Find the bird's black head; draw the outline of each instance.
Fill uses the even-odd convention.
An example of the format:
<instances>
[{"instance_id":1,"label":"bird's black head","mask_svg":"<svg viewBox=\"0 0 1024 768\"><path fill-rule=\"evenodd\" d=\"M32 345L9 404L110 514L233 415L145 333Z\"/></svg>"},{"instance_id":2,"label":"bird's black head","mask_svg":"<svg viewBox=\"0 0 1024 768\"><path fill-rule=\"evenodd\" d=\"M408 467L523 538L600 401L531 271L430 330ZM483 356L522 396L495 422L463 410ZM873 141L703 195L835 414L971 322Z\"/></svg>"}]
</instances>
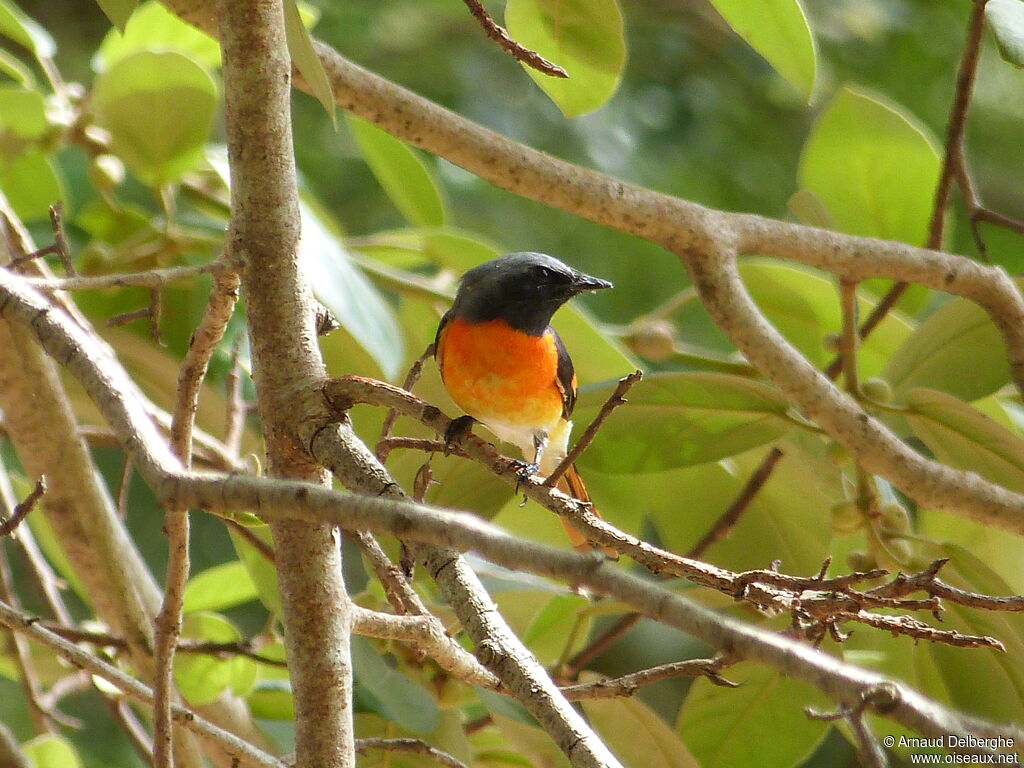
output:
<instances>
[{"instance_id":1,"label":"bird's black head","mask_svg":"<svg viewBox=\"0 0 1024 768\"><path fill-rule=\"evenodd\" d=\"M545 254L526 252L519 252L506 255L480 265L466 272L461 281L452 311L474 323L501 318L517 329L536 336L544 333L554 312L571 297L582 292L613 287L610 282L588 276Z\"/></svg>"}]
</instances>

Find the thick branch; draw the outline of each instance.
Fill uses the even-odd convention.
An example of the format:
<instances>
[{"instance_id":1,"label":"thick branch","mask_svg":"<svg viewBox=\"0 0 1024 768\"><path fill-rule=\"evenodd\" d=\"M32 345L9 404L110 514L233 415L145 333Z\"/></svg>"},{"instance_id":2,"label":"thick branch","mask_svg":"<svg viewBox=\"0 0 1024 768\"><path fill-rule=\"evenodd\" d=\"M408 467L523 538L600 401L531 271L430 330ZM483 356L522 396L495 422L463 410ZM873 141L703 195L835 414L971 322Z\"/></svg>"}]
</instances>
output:
<instances>
[{"instance_id":1,"label":"thick branch","mask_svg":"<svg viewBox=\"0 0 1024 768\"><path fill-rule=\"evenodd\" d=\"M218 4L223 57L226 132L231 173L232 208L227 253L244 265L241 282L246 293L253 372L271 474L319 483L327 482L326 474L309 460L303 446L295 445L295 423L310 413L296 397L325 372L316 341L314 305L308 283L301 272L297 248L301 229L290 120L291 59L287 48L281 0L223 0ZM340 768L355 765L348 599L342 577L340 547L334 527L319 520L311 526L280 518L272 524L278 579L283 607L286 645L296 710L296 763L321 768Z\"/></svg>"}]
</instances>

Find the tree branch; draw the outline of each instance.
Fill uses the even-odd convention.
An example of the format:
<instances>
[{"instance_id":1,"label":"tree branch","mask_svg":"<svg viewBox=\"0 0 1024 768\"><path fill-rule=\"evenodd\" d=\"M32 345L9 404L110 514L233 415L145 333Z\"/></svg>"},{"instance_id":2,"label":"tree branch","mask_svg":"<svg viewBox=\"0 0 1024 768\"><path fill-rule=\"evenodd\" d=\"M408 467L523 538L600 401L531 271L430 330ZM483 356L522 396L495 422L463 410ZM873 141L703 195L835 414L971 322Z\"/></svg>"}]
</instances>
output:
<instances>
[{"instance_id":1,"label":"tree branch","mask_svg":"<svg viewBox=\"0 0 1024 768\"><path fill-rule=\"evenodd\" d=\"M244 264L241 280L246 296L254 381L271 474L323 484L329 480L295 441L296 422L318 414L299 398L313 382L326 374L317 344L314 302L297 253L301 226L291 127L291 58L287 48L282 0L221 0L217 5L220 18L219 35L222 43L226 133L231 176L232 210L226 250L230 258ZM341 768L354 762L349 602L341 572L341 552L335 526L323 521L307 524L281 518L271 524L285 629L285 641L296 711L296 763L321 768Z\"/></svg>"}]
</instances>

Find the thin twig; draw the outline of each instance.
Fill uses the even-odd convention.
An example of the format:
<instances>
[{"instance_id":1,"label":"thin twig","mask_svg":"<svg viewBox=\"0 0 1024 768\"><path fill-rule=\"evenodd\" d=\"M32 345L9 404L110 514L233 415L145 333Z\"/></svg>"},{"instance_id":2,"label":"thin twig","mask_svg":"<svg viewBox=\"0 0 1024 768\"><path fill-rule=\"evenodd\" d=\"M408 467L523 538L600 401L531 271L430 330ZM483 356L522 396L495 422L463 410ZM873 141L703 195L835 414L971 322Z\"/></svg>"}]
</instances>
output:
<instances>
[{"instance_id":1,"label":"thin twig","mask_svg":"<svg viewBox=\"0 0 1024 768\"><path fill-rule=\"evenodd\" d=\"M708 549L727 535L735 526L770 477L776 465L784 456L783 451L777 447L773 447L752 474L738 495L707 532L691 549L687 554L688 558L701 559Z\"/></svg>"},{"instance_id":2,"label":"thin twig","mask_svg":"<svg viewBox=\"0 0 1024 768\"><path fill-rule=\"evenodd\" d=\"M642 370L637 370L620 379L616 388L603 405L597 415L587 428L580 438L555 469L544 481L543 485L547 487L553 487L567 470L582 454L593 440L600 428L615 408L626 403L625 395L631 387L643 378Z\"/></svg>"},{"instance_id":3,"label":"thin twig","mask_svg":"<svg viewBox=\"0 0 1024 768\"><path fill-rule=\"evenodd\" d=\"M51 254L58 255L68 275L72 277L77 277L77 272L72 261L63 227L62 213L63 209L63 203L59 201L49 207L54 239L54 244L13 258L10 265L15 267Z\"/></svg>"},{"instance_id":4,"label":"thin twig","mask_svg":"<svg viewBox=\"0 0 1024 768\"><path fill-rule=\"evenodd\" d=\"M76 276L77 272L72 261L63 223L63 201L58 201L49 207L49 213L55 241L56 252L69 276Z\"/></svg>"},{"instance_id":5,"label":"thin twig","mask_svg":"<svg viewBox=\"0 0 1024 768\"><path fill-rule=\"evenodd\" d=\"M181 630L185 586L190 568L189 539L190 524L187 506L169 505L166 510L164 527L168 540L168 559L163 603L155 619L154 652L155 660L154 691L153 768L173 768L173 734L171 710L173 683L173 661ZM192 431L200 393L210 360L223 335L237 302L240 280L237 272L226 270L218 272L206 311L191 340L179 372L174 409L171 424L171 450L187 469L190 465L192 446ZM159 288L150 288L152 296L159 297ZM154 326L158 328L159 320L154 317Z\"/></svg>"},{"instance_id":6,"label":"thin twig","mask_svg":"<svg viewBox=\"0 0 1024 768\"><path fill-rule=\"evenodd\" d=\"M856 396L860 389L857 365L857 352L859 344L857 294L857 282L843 278L840 282L840 300L842 319L842 330L840 336L840 348L839 353L842 360L842 367L847 391Z\"/></svg>"},{"instance_id":7,"label":"thin twig","mask_svg":"<svg viewBox=\"0 0 1024 768\"><path fill-rule=\"evenodd\" d=\"M224 445L230 454L237 457L240 449L241 441L244 431L246 418L250 410L249 405L244 399L243 370L240 360L243 337L240 333L232 343L229 369L226 377L227 399L227 406L225 414L225 422Z\"/></svg>"},{"instance_id":8,"label":"thin twig","mask_svg":"<svg viewBox=\"0 0 1024 768\"><path fill-rule=\"evenodd\" d=\"M391 448L385 448L390 437L395 423L399 414L396 409L390 408L386 414L375 449L375 453L379 461L384 461ZM422 373L424 362L434 354L434 345L432 342L412 364L402 384L404 390L411 392Z\"/></svg>"},{"instance_id":9,"label":"thin twig","mask_svg":"<svg viewBox=\"0 0 1024 768\"><path fill-rule=\"evenodd\" d=\"M33 489L26 498L15 506L9 519L0 522L0 538L11 535L32 510L40 498L45 494L47 487L45 476L40 476Z\"/></svg>"},{"instance_id":10,"label":"thin twig","mask_svg":"<svg viewBox=\"0 0 1024 768\"><path fill-rule=\"evenodd\" d=\"M164 268L157 268L141 272L59 278L28 277L27 281L35 287L45 291L56 290L67 291L108 289L114 287L137 287L160 288L174 282L191 279L204 274L216 274L225 270L234 270L234 265L222 258L202 264Z\"/></svg>"},{"instance_id":11,"label":"thin twig","mask_svg":"<svg viewBox=\"0 0 1024 768\"><path fill-rule=\"evenodd\" d=\"M109 682L129 697L146 705L152 705L154 700L153 692L141 682L94 655L87 652L43 627L35 618L14 609L10 605L0 602L0 623L46 646L71 663ZM172 718L194 733L214 740L229 757L263 768L287 768L285 763L255 747L248 742L210 722L194 711L177 704L171 704Z\"/></svg>"},{"instance_id":12,"label":"thin twig","mask_svg":"<svg viewBox=\"0 0 1024 768\"><path fill-rule=\"evenodd\" d=\"M469 768L466 764L448 753L431 746L421 739L411 738L396 738L392 739L378 738L360 738L355 740L355 751L359 754L364 754L371 750L380 750L416 754L425 756L448 768Z\"/></svg>"},{"instance_id":13,"label":"thin twig","mask_svg":"<svg viewBox=\"0 0 1024 768\"><path fill-rule=\"evenodd\" d=\"M464 0L472 15L478 20L488 37L497 42L499 46L517 60L543 73L554 77L565 78L570 77L565 69L549 61L536 52L525 47L513 40L505 29L496 23L483 6L479 0Z\"/></svg>"},{"instance_id":14,"label":"thin twig","mask_svg":"<svg viewBox=\"0 0 1024 768\"><path fill-rule=\"evenodd\" d=\"M640 687L664 680L682 676L704 676L715 685L734 688L740 685L722 677L719 672L740 659L727 660L724 656L712 659L694 659L669 663L611 679L562 687L561 692L571 701L624 697L633 696Z\"/></svg>"},{"instance_id":15,"label":"thin twig","mask_svg":"<svg viewBox=\"0 0 1024 768\"><path fill-rule=\"evenodd\" d=\"M582 670L593 660L599 656L613 644L627 633L642 617L641 613L632 612L624 615L605 631L577 653L565 666L562 672L570 679L575 679Z\"/></svg>"},{"instance_id":16,"label":"thin twig","mask_svg":"<svg viewBox=\"0 0 1024 768\"><path fill-rule=\"evenodd\" d=\"M36 670L26 638L5 627L0 636L10 640L4 645L9 645L13 651L10 655L17 673L17 679L25 698L33 725L38 734L57 733L54 712L46 708L41 701L43 688ZM20 609L18 598L12 589L13 581L4 547L0 546L0 599Z\"/></svg>"}]
</instances>

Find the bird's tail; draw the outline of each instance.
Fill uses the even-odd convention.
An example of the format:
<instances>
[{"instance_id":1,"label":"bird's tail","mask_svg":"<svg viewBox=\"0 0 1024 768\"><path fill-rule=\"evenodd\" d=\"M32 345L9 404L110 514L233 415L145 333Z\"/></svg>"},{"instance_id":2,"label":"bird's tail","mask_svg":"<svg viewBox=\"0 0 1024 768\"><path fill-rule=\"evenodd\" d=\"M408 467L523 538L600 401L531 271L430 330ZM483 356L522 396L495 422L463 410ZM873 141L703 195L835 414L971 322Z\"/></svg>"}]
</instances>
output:
<instances>
[{"instance_id":1,"label":"bird's tail","mask_svg":"<svg viewBox=\"0 0 1024 768\"><path fill-rule=\"evenodd\" d=\"M589 494L581 476L574 465L570 465L555 485L561 491L583 502L591 504L591 510L598 518L602 517L593 505ZM590 543L582 533L563 519L562 521L573 547L578 551L587 552L593 550L594 546ZM601 548L608 559L618 560L618 554L616 550L607 546L602 546Z\"/></svg>"}]
</instances>

